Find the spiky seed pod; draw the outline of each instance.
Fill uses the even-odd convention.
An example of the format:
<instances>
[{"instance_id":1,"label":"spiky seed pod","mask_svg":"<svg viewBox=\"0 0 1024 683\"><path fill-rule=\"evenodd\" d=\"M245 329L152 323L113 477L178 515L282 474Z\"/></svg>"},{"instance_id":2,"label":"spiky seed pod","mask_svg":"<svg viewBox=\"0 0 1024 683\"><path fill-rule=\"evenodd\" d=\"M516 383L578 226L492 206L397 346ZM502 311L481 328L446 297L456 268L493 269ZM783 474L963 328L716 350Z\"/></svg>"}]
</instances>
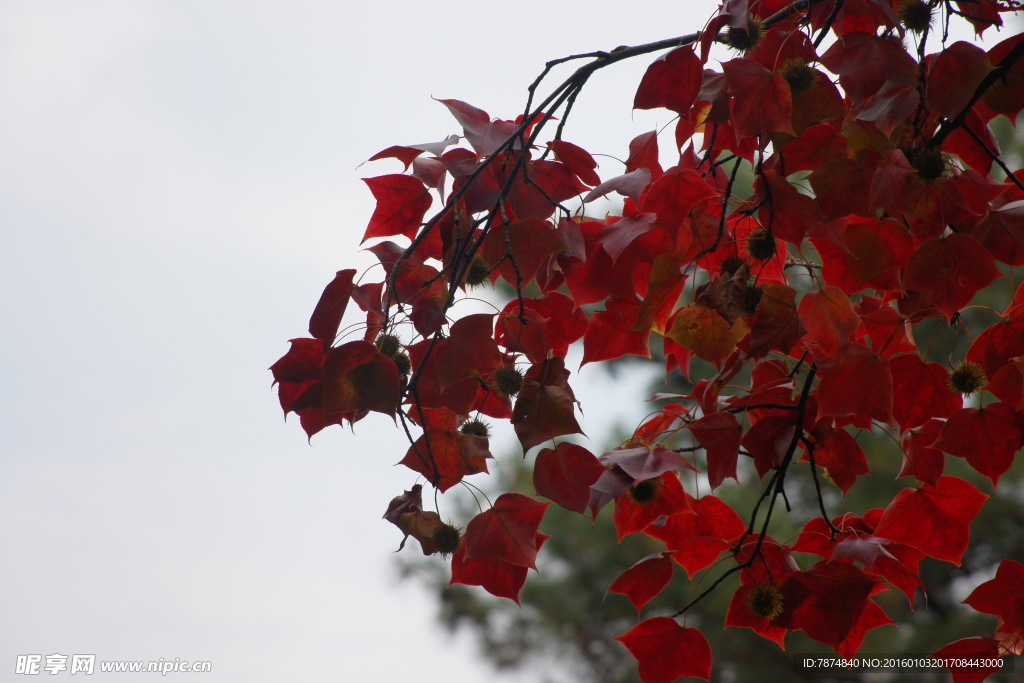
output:
<instances>
[{"instance_id":1,"label":"spiky seed pod","mask_svg":"<svg viewBox=\"0 0 1024 683\"><path fill-rule=\"evenodd\" d=\"M408 376L411 372L412 369L411 364L411 360L408 354L403 351L400 351L390 356L395 363L401 376Z\"/></svg>"},{"instance_id":2,"label":"spiky seed pod","mask_svg":"<svg viewBox=\"0 0 1024 683\"><path fill-rule=\"evenodd\" d=\"M902 24L908 29L917 33L922 33L931 25L932 17L932 8L930 3L923 0L904 0L899 6L897 13L897 17Z\"/></svg>"},{"instance_id":3,"label":"spiky seed pod","mask_svg":"<svg viewBox=\"0 0 1024 683\"><path fill-rule=\"evenodd\" d=\"M658 494L663 485L663 481L660 476L651 479L647 479L636 483L627 490L629 496L638 503L646 503L655 500L658 496Z\"/></svg>"},{"instance_id":4,"label":"spiky seed pod","mask_svg":"<svg viewBox=\"0 0 1024 683\"><path fill-rule=\"evenodd\" d=\"M763 263L775 255L776 247L775 239L772 233L761 226L748 234L746 241L746 250L748 255L755 260Z\"/></svg>"},{"instance_id":5,"label":"spiky seed pod","mask_svg":"<svg viewBox=\"0 0 1024 683\"><path fill-rule=\"evenodd\" d=\"M487 438L490 438L490 430L489 425L478 417L463 423L459 429L461 433L471 435Z\"/></svg>"},{"instance_id":6,"label":"spiky seed pod","mask_svg":"<svg viewBox=\"0 0 1024 683\"><path fill-rule=\"evenodd\" d=\"M755 585L748 595L747 600L747 606L753 614L761 618L771 621L777 618L782 614L784 607L782 591L775 584L768 582L763 582Z\"/></svg>"},{"instance_id":7,"label":"spiky seed pod","mask_svg":"<svg viewBox=\"0 0 1024 683\"><path fill-rule=\"evenodd\" d=\"M523 375L514 365L505 365L498 369L493 376L495 387L502 393L508 395L513 395L517 394L522 386L523 380Z\"/></svg>"},{"instance_id":8,"label":"spiky seed pod","mask_svg":"<svg viewBox=\"0 0 1024 683\"><path fill-rule=\"evenodd\" d=\"M442 558L446 558L458 551L463 542L462 530L450 522L441 526L432 536L432 540L439 554Z\"/></svg>"},{"instance_id":9,"label":"spiky seed pod","mask_svg":"<svg viewBox=\"0 0 1024 683\"><path fill-rule=\"evenodd\" d=\"M983 368L979 363L972 361L962 361L949 372L948 385L950 389L965 396L969 396L979 391L987 385L988 381Z\"/></svg>"},{"instance_id":10,"label":"spiky seed pod","mask_svg":"<svg viewBox=\"0 0 1024 683\"><path fill-rule=\"evenodd\" d=\"M723 275L734 275L745 262L740 256L728 256L719 264L719 272Z\"/></svg>"},{"instance_id":11,"label":"spiky seed pod","mask_svg":"<svg viewBox=\"0 0 1024 683\"><path fill-rule=\"evenodd\" d=\"M809 91L815 87L820 76L819 72L814 69L801 60L797 59L787 60L780 70L781 75L789 85L792 93L797 94L803 93Z\"/></svg>"},{"instance_id":12,"label":"spiky seed pod","mask_svg":"<svg viewBox=\"0 0 1024 683\"><path fill-rule=\"evenodd\" d=\"M381 334L376 339L375 344L379 352L385 355L392 357L402 350L402 344L397 336L389 334Z\"/></svg>"},{"instance_id":13,"label":"spiky seed pod","mask_svg":"<svg viewBox=\"0 0 1024 683\"><path fill-rule=\"evenodd\" d=\"M487 262L480 254L475 254L472 260L466 275L466 284L470 287L478 287L488 282L488 276L491 270L491 266Z\"/></svg>"},{"instance_id":14,"label":"spiky seed pod","mask_svg":"<svg viewBox=\"0 0 1024 683\"><path fill-rule=\"evenodd\" d=\"M908 161L915 170L919 179L925 182L931 182L937 180L945 175L948 169L948 161L945 155L935 147L926 146L907 152Z\"/></svg>"},{"instance_id":15,"label":"spiky seed pod","mask_svg":"<svg viewBox=\"0 0 1024 683\"><path fill-rule=\"evenodd\" d=\"M746 28L738 27L730 27L727 32L725 40L728 45L733 48L740 51L746 52L752 49L760 42L764 35L764 29L761 20L749 17Z\"/></svg>"}]
</instances>

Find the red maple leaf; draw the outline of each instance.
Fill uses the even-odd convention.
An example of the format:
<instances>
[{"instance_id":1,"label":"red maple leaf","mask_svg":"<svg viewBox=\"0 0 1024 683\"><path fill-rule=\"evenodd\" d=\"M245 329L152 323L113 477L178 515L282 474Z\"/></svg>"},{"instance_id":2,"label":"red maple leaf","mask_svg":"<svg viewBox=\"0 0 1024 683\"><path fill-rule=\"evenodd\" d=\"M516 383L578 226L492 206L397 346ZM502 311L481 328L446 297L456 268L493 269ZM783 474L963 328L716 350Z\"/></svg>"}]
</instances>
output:
<instances>
[{"instance_id":1,"label":"red maple leaf","mask_svg":"<svg viewBox=\"0 0 1024 683\"><path fill-rule=\"evenodd\" d=\"M619 540L630 534L642 531L657 520L668 518L689 509L690 499L683 489L678 477L672 473L666 473L639 481L629 487L616 498L612 519L616 529Z\"/></svg>"},{"instance_id":2,"label":"red maple leaf","mask_svg":"<svg viewBox=\"0 0 1024 683\"><path fill-rule=\"evenodd\" d=\"M973 468L990 479L994 487L1013 462L1016 453L1024 444L1024 430L1022 430L1020 414L1005 403L995 403L981 408L963 408L953 413L946 422L938 437L931 447L965 458Z\"/></svg>"},{"instance_id":3,"label":"red maple leaf","mask_svg":"<svg viewBox=\"0 0 1024 683\"><path fill-rule=\"evenodd\" d=\"M738 341L749 333L749 327L740 318L731 324L716 311L694 304L678 309L672 320L666 336L708 362L717 365L725 361L733 352Z\"/></svg>"},{"instance_id":4,"label":"red maple leaf","mask_svg":"<svg viewBox=\"0 0 1024 683\"><path fill-rule=\"evenodd\" d=\"M978 586L963 602L980 612L996 615L999 619L996 634L1006 653L1022 654L1024 639L1024 566L1017 562L1003 558L997 570L995 578Z\"/></svg>"},{"instance_id":5,"label":"red maple leaf","mask_svg":"<svg viewBox=\"0 0 1024 683\"><path fill-rule=\"evenodd\" d=\"M486 460L492 457L489 451L487 438L455 431L434 429L419 437L410 447L400 464L424 475L439 491L443 492L460 482L465 476L487 471Z\"/></svg>"},{"instance_id":6,"label":"red maple leaf","mask_svg":"<svg viewBox=\"0 0 1024 683\"><path fill-rule=\"evenodd\" d=\"M942 451L931 446L938 437L945 423L941 420L932 418L921 425L905 432L901 442L904 452L903 466L898 476L913 476L925 483L936 486L944 469L944 456Z\"/></svg>"},{"instance_id":7,"label":"red maple leaf","mask_svg":"<svg viewBox=\"0 0 1024 683\"><path fill-rule=\"evenodd\" d=\"M891 423L893 419L893 381L888 361L879 357L861 343L849 342L841 347L835 359L823 358L817 362L821 382L817 391L819 417L865 415L884 423Z\"/></svg>"},{"instance_id":8,"label":"red maple leaf","mask_svg":"<svg viewBox=\"0 0 1024 683\"><path fill-rule=\"evenodd\" d=\"M714 413L705 416L690 424L689 428L700 442L706 452L709 482L712 490L720 486L728 476L736 480L737 474L736 470L742 432L741 426L733 413Z\"/></svg>"},{"instance_id":9,"label":"red maple leaf","mask_svg":"<svg viewBox=\"0 0 1024 683\"><path fill-rule=\"evenodd\" d=\"M978 291L1000 276L990 253L972 237L961 233L954 233L944 238L932 238L921 245L908 264L903 286L923 293L950 318L958 311L970 302Z\"/></svg>"},{"instance_id":10,"label":"red maple leaf","mask_svg":"<svg viewBox=\"0 0 1024 683\"><path fill-rule=\"evenodd\" d=\"M927 484L917 489L903 489L886 508L875 530L875 535L911 546L935 558L958 564L968 545L970 524L988 497L966 481L955 477L943 476L935 487Z\"/></svg>"},{"instance_id":11,"label":"red maple leaf","mask_svg":"<svg viewBox=\"0 0 1024 683\"><path fill-rule=\"evenodd\" d=\"M640 311L641 301L634 299L626 300L611 298L606 303L606 309L595 313L588 326L584 339L584 349L583 364L619 358L625 355L633 355L650 358L649 343L649 331L635 332L631 329Z\"/></svg>"},{"instance_id":12,"label":"red maple leaf","mask_svg":"<svg viewBox=\"0 0 1024 683\"><path fill-rule=\"evenodd\" d=\"M524 451L555 437L582 432L574 415L575 397L567 382L568 374L564 367L564 358L551 358L535 364L527 370L510 419Z\"/></svg>"},{"instance_id":13,"label":"red maple leaf","mask_svg":"<svg viewBox=\"0 0 1024 683\"><path fill-rule=\"evenodd\" d=\"M418 179L400 174L394 174L363 179L378 202L362 240L386 236L403 235L411 239L420 228L425 214L431 205L432 198L427 189Z\"/></svg>"},{"instance_id":14,"label":"red maple leaf","mask_svg":"<svg viewBox=\"0 0 1024 683\"><path fill-rule=\"evenodd\" d=\"M600 179L595 171L597 164L590 153L578 146L563 140L555 140L548 143L548 147L554 152L555 156L567 166L580 180L588 185L593 186L600 184Z\"/></svg>"},{"instance_id":15,"label":"red maple leaf","mask_svg":"<svg viewBox=\"0 0 1024 683\"><path fill-rule=\"evenodd\" d=\"M952 675L953 683L982 683L988 679L990 675L998 671L1001 667L984 665L987 663L1000 661L1001 653L997 639L986 637L984 638L965 638L954 642L933 653L932 657L950 662L949 669ZM966 664L977 661L981 666L969 666L957 665L961 663Z\"/></svg>"},{"instance_id":16,"label":"red maple leaf","mask_svg":"<svg viewBox=\"0 0 1024 683\"><path fill-rule=\"evenodd\" d=\"M519 603L519 593L526 579L529 568L509 563L497 557L479 558L466 557L466 545L464 544L453 554L451 563L452 575L449 585L457 584L478 585L497 597L505 597ZM538 550L551 536L537 533L534 538L534 544Z\"/></svg>"},{"instance_id":17,"label":"red maple leaf","mask_svg":"<svg viewBox=\"0 0 1024 683\"><path fill-rule=\"evenodd\" d=\"M731 107L732 120L738 139L767 132L787 132L793 134L792 123L792 97L790 87L781 74L771 71L761 64L750 59L736 58L722 64L727 81L729 92L732 96Z\"/></svg>"},{"instance_id":18,"label":"red maple leaf","mask_svg":"<svg viewBox=\"0 0 1024 683\"><path fill-rule=\"evenodd\" d=\"M686 115L697 96L702 84L702 71L701 62L691 47L683 47L668 52L649 66L638 87L633 103L634 109L649 109L664 107L682 115Z\"/></svg>"},{"instance_id":19,"label":"red maple leaf","mask_svg":"<svg viewBox=\"0 0 1024 683\"><path fill-rule=\"evenodd\" d=\"M722 554L730 549L731 543L740 537L746 529L743 521L731 507L713 495L705 495L691 503L692 509L670 516L662 523L651 524L645 530L646 534L664 541L667 549L674 552L673 559L684 568L690 577L713 564Z\"/></svg>"},{"instance_id":20,"label":"red maple leaf","mask_svg":"<svg viewBox=\"0 0 1024 683\"><path fill-rule=\"evenodd\" d=\"M639 613L642 607L662 591L672 578L673 572L672 552L661 552L647 557L639 561L619 576L612 584L608 590L611 592L626 595Z\"/></svg>"},{"instance_id":21,"label":"red maple leaf","mask_svg":"<svg viewBox=\"0 0 1024 683\"><path fill-rule=\"evenodd\" d=\"M353 291L353 279L356 273L354 269L339 270L334 279L327 285L310 318L309 329L311 336L323 340L325 348L329 348L333 343L348 302Z\"/></svg>"},{"instance_id":22,"label":"red maple leaf","mask_svg":"<svg viewBox=\"0 0 1024 683\"><path fill-rule=\"evenodd\" d=\"M492 507L473 518L467 526L465 535L466 559L481 559L496 558L515 566L536 569L536 556L539 548L537 540L537 529L549 505L517 493L504 493L496 499Z\"/></svg>"},{"instance_id":23,"label":"red maple leaf","mask_svg":"<svg viewBox=\"0 0 1024 683\"><path fill-rule=\"evenodd\" d=\"M934 418L947 418L962 407L961 397L949 388L948 382L949 372L939 363L925 363L917 354L903 354L889 359L894 391L893 416L903 431L920 425Z\"/></svg>"},{"instance_id":24,"label":"red maple leaf","mask_svg":"<svg viewBox=\"0 0 1024 683\"><path fill-rule=\"evenodd\" d=\"M815 465L826 470L830 478L845 495L859 476L869 471L867 459L856 439L845 429L835 428L824 419L809 434L815 439L813 454ZM809 459L808 455L803 459Z\"/></svg>"},{"instance_id":25,"label":"red maple leaf","mask_svg":"<svg viewBox=\"0 0 1024 683\"><path fill-rule=\"evenodd\" d=\"M799 315L806 331L803 337L806 341L816 344L822 353L833 358L838 354L841 345L849 340L861 323L860 317L854 309L849 297L838 287L827 285L820 290L807 293L802 297L798 307Z\"/></svg>"},{"instance_id":26,"label":"red maple leaf","mask_svg":"<svg viewBox=\"0 0 1024 683\"><path fill-rule=\"evenodd\" d=\"M560 442L553 448L542 449L538 454L534 468L533 481L537 494L548 498L569 510L584 513L589 502L591 487L606 469L590 451L583 447L569 442Z\"/></svg>"},{"instance_id":27,"label":"red maple leaf","mask_svg":"<svg viewBox=\"0 0 1024 683\"><path fill-rule=\"evenodd\" d=\"M324 361L324 399L323 410L328 420L333 416L355 414L367 411L376 411L394 417L400 395L400 379L397 367L391 358L379 352L373 344L359 340L329 350Z\"/></svg>"},{"instance_id":28,"label":"red maple leaf","mask_svg":"<svg viewBox=\"0 0 1024 683\"><path fill-rule=\"evenodd\" d=\"M771 623L777 627L803 630L811 638L830 645L838 649L850 634L865 608L876 585L876 580L862 570L846 562L825 560L802 572L792 572L780 586L783 606L781 614Z\"/></svg>"},{"instance_id":29,"label":"red maple leaf","mask_svg":"<svg viewBox=\"0 0 1024 683\"><path fill-rule=\"evenodd\" d=\"M696 628L685 628L669 617L655 617L644 621L615 639L622 643L638 661L641 680L645 683L674 683L680 676L694 676L710 681L711 671L711 649L705 637Z\"/></svg>"}]
</instances>

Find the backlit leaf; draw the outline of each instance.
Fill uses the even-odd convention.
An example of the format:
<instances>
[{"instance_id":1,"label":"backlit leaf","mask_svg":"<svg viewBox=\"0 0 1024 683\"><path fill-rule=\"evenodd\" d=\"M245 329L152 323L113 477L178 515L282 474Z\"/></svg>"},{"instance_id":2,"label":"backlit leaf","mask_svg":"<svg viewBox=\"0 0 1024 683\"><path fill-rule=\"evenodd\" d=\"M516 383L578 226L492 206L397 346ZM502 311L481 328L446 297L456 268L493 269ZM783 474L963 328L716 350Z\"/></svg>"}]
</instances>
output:
<instances>
[{"instance_id":1,"label":"backlit leaf","mask_svg":"<svg viewBox=\"0 0 1024 683\"><path fill-rule=\"evenodd\" d=\"M961 233L955 233L943 238L933 238L925 242L909 262L904 280L905 287L916 290L924 294L950 318L958 311L969 303L977 291L988 285L1000 275L989 252L973 238Z\"/></svg>"},{"instance_id":2,"label":"backlit leaf","mask_svg":"<svg viewBox=\"0 0 1024 683\"><path fill-rule=\"evenodd\" d=\"M354 341L332 349L327 354L324 366L324 409L326 417L364 411L376 411L394 417L400 394L400 379L397 367L391 358L382 354L370 343L363 341Z\"/></svg>"},{"instance_id":3,"label":"backlit leaf","mask_svg":"<svg viewBox=\"0 0 1024 683\"><path fill-rule=\"evenodd\" d=\"M1024 444L1024 432L1022 428L1020 415L1005 403L994 403L981 408L962 408L951 414L937 439L930 447L965 458L973 468L990 479L994 487L1013 462L1016 453Z\"/></svg>"},{"instance_id":4,"label":"backlit leaf","mask_svg":"<svg viewBox=\"0 0 1024 683\"><path fill-rule=\"evenodd\" d=\"M674 569L671 552L662 552L643 559L621 574L610 586L609 592L626 595L630 601L638 611L665 588L671 579Z\"/></svg>"},{"instance_id":5,"label":"backlit leaf","mask_svg":"<svg viewBox=\"0 0 1024 683\"><path fill-rule=\"evenodd\" d=\"M536 569L535 561L538 549L537 529L549 505L517 493L505 493L498 497L491 508L477 515L467 525L465 543L467 559L479 559L496 558L516 566Z\"/></svg>"},{"instance_id":6,"label":"backlit leaf","mask_svg":"<svg viewBox=\"0 0 1024 683\"><path fill-rule=\"evenodd\" d=\"M718 312L693 304L682 308L676 313L671 326L666 335L701 358L713 364L718 364L724 361L734 350L737 342L749 333L749 329L741 319L730 325Z\"/></svg>"},{"instance_id":7,"label":"backlit leaf","mask_svg":"<svg viewBox=\"0 0 1024 683\"><path fill-rule=\"evenodd\" d=\"M673 559L684 568L691 578L700 571L712 565L746 531L746 524L730 506L714 495L705 495L691 503L692 510L679 513L668 518L664 524L651 524L645 530L646 534L664 541L668 551L674 551Z\"/></svg>"},{"instance_id":8,"label":"backlit leaf","mask_svg":"<svg viewBox=\"0 0 1024 683\"><path fill-rule=\"evenodd\" d=\"M787 132L792 134L792 98L790 88L781 74L769 70L755 61L741 58L722 63L732 100L730 110L738 139L769 132Z\"/></svg>"},{"instance_id":9,"label":"backlit leaf","mask_svg":"<svg viewBox=\"0 0 1024 683\"><path fill-rule=\"evenodd\" d=\"M464 543L451 558L452 576L450 584L479 585L494 596L508 598L519 604L519 593L527 578L528 568L510 563L497 557L471 558L466 556L466 546ZM534 544L538 550L551 536L536 533Z\"/></svg>"},{"instance_id":10,"label":"backlit leaf","mask_svg":"<svg viewBox=\"0 0 1024 683\"><path fill-rule=\"evenodd\" d=\"M841 347L835 359L818 360L820 383L817 391L819 412L819 417L831 416L838 417L864 415L888 424L893 421L893 381L888 361L879 357L861 343L849 342Z\"/></svg>"},{"instance_id":11,"label":"backlit leaf","mask_svg":"<svg viewBox=\"0 0 1024 683\"><path fill-rule=\"evenodd\" d=\"M575 398L566 380L569 373L564 369L564 359L554 358L533 365L526 373L510 419L524 451L555 437L583 432L574 415Z\"/></svg>"},{"instance_id":12,"label":"backlit leaf","mask_svg":"<svg viewBox=\"0 0 1024 683\"><path fill-rule=\"evenodd\" d=\"M553 448L544 448L538 454L534 468L533 481L537 494L548 498L569 510L581 513L585 511L590 499L591 487L606 469L590 451L583 447L569 442L560 442Z\"/></svg>"},{"instance_id":13,"label":"backlit leaf","mask_svg":"<svg viewBox=\"0 0 1024 683\"><path fill-rule=\"evenodd\" d=\"M709 483L713 490L722 484L726 477L737 478L736 468L742 432L740 424L733 413L715 413L703 417L688 426L705 450L707 459Z\"/></svg>"},{"instance_id":14,"label":"backlit leaf","mask_svg":"<svg viewBox=\"0 0 1024 683\"><path fill-rule=\"evenodd\" d=\"M641 81L636 93L633 105L635 109L649 109L663 107L685 116L696 98L702 84L702 64L691 47L680 47L665 54L649 66Z\"/></svg>"},{"instance_id":15,"label":"backlit leaf","mask_svg":"<svg viewBox=\"0 0 1024 683\"><path fill-rule=\"evenodd\" d=\"M968 482L955 477L942 476L936 486L925 484L921 488L901 490L887 507L875 531L875 535L909 545L935 558L958 564L968 546L970 525L988 497Z\"/></svg>"},{"instance_id":16,"label":"backlit leaf","mask_svg":"<svg viewBox=\"0 0 1024 683\"><path fill-rule=\"evenodd\" d=\"M800 318L806 330L805 339L817 345L821 352L831 357L835 357L842 343L846 342L862 322L853 307L848 296L838 287L827 285L821 289L804 294L798 306Z\"/></svg>"},{"instance_id":17,"label":"backlit leaf","mask_svg":"<svg viewBox=\"0 0 1024 683\"><path fill-rule=\"evenodd\" d=\"M641 680L645 683L674 683L680 676L694 676L710 681L711 671L711 648L704 636L696 628L685 628L669 617L655 617L646 620L616 639L623 644L638 661Z\"/></svg>"},{"instance_id":18,"label":"backlit leaf","mask_svg":"<svg viewBox=\"0 0 1024 683\"><path fill-rule=\"evenodd\" d=\"M377 203L363 237L364 241L372 238L399 235L403 235L411 239L419 229L426 212L432 204L432 198L424 184L412 176L396 174L363 179L370 189Z\"/></svg>"}]
</instances>

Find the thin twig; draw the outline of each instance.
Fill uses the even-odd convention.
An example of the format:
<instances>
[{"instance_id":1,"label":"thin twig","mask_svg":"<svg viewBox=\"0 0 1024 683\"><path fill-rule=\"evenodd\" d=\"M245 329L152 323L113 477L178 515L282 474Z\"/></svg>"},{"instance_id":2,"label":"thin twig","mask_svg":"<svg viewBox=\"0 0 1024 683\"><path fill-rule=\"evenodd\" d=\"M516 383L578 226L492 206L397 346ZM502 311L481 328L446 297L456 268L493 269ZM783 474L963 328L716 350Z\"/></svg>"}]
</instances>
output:
<instances>
[{"instance_id":1,"label":"thin twig","mask_svg":"<svg viewBox=\"0 0 1024 683\"><path fill-rule=\"evenodd\" d=\"M958 127L964 127L965 120L975 104L981 99L991 86L1004 77L1008 72L1024 54L1024 41L1019 41L991 72L985 77L977 87L970 100L953 119L946 120L927 144L934 148L938 148L948 135Z\"/></svg>"}]
</instances>

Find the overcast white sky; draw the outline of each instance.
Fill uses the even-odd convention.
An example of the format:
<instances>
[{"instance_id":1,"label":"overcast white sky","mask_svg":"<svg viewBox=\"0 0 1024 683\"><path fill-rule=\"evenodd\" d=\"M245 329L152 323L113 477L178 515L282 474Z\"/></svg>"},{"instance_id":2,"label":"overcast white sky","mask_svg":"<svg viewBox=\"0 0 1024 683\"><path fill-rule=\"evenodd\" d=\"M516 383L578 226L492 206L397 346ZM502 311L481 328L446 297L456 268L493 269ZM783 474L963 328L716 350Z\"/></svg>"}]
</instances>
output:
<instances>
[{"instance_id":1,"label":"overcast white sky","mask_svg":"<svg viewBox=\"0 0 1024 683\"><path fill-rule=\"evenodd\" d=\"M370 416L352 434L333 427L308 445L296 421L283 424L267 368L305 328L320 291L338 269L367 263L357 244L373 206L361 177L399 171L394 161L356 167L385 146L435 141L457 131L453 118L430 97L459 98L506 119L520 113L526 86L548 58L649 41L700 29L712 2L548 2L539 16L517 6L464 1L364 3L311 0L268 2L217 0L4 0L0 5L0 297L3 319L4 388L0 412L0 678L13 681L17 654L95 654L98 660L210 660L209 681L275 682L289 680L458 682L495 679L473 655L468 639L453 641L434 623L435 602L416 585L396 583L393 554L401 535L381 518L389 499L414 483L415 474L394 466L406 448L386 417ZM566 139L621 157L630 138L670 120L666 112L631 115L628 107L647 60L595 78ZM581 381L606 382L598 370L584 369ZM95 673L95 680L125 680L132 675Z\"/></svg>"}]
</instances>

